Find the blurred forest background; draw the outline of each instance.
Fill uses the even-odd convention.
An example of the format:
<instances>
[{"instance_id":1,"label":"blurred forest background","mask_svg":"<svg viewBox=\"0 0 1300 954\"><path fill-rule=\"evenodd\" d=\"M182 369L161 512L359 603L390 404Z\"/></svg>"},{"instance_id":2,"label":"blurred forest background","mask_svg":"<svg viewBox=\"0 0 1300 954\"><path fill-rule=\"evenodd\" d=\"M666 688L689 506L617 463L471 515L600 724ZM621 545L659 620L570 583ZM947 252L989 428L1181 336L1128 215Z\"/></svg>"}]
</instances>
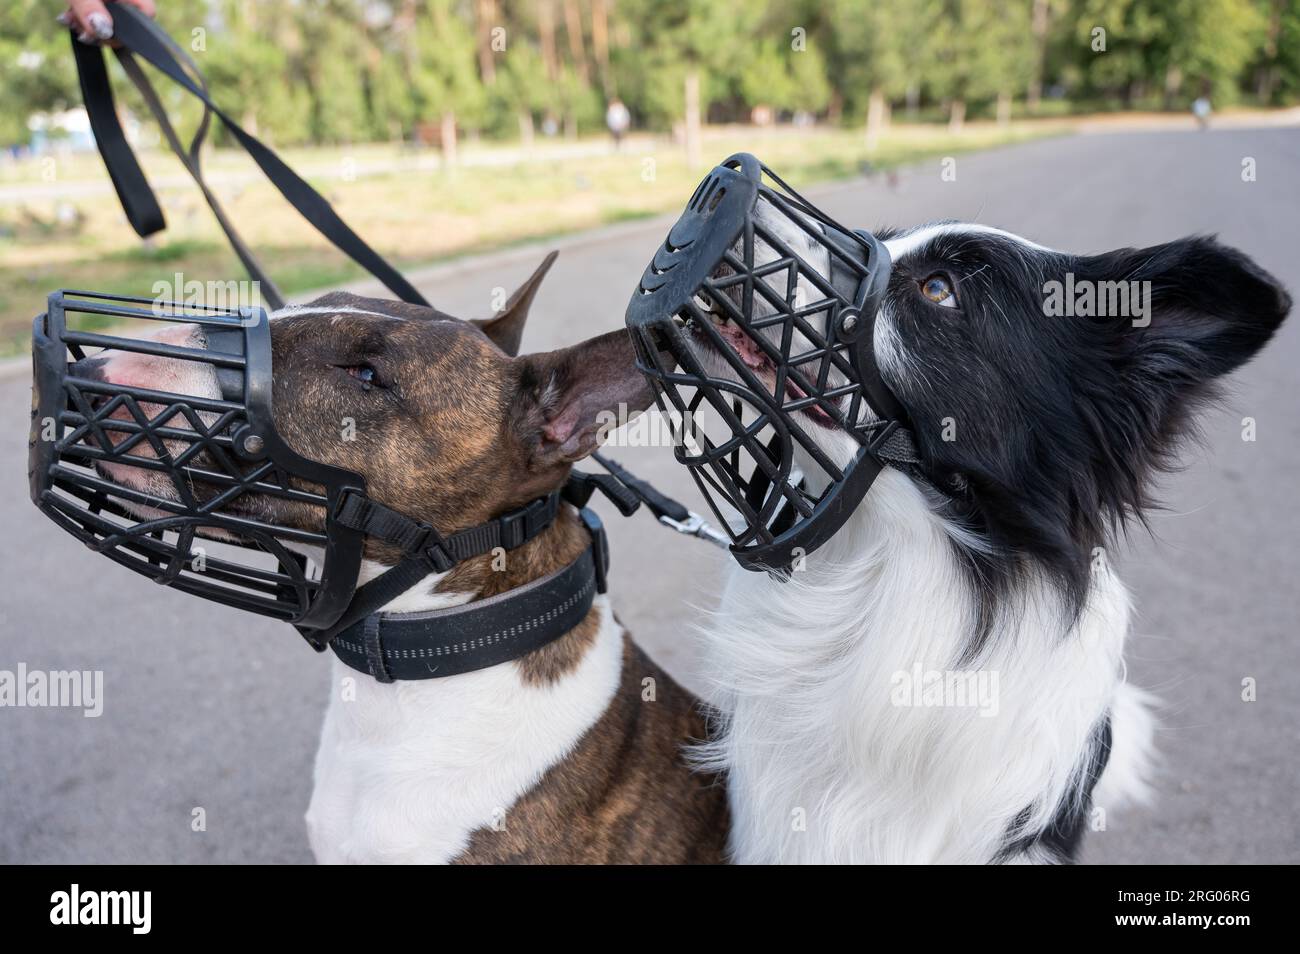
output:
<instances>
[{"instance_id":1,"label":"blurred forest background","mask_svg":"<svg viewBox=\"0 0 1300 954\"><path fill-rule=\"evenodd\" d=\"M635 126L665 131L678 123L688 136L697 122L773 121L796 116L883 127L899 108L913 118L940 114L957 128L967 116L1130 108L1183 108L1203 94L1220 103L1284 103L1300 97L1300 4L1287 0L745 0L736 4L714 0L159 0L159 21L183 43L190 39L218 101L276 144L429 141L454 149L456 133L528 140L542 125L571 137L602 126L607 100L616 96L629 106ZM58 4L44 0L7 0L0 8L0 145L23 141L27 116L78 100L66 35L50 22Z\"/></svg>"},{"instance_id":2,"label":"blurred forest background","mask_svg":"<svg viewBox=\"0 0 1300 954\"><path fill-rule=\"evenodd\" d=\"M794 184L886 171L902 163L1066 131L1081 113L1182 114L1199 98L1221 112L1287 106L1300 101L1300 0L417 0L158 0L160 24L195 58L216 101L308 178L371 243L405 267L504 244L660 213L680 206L705 166L740 148L756 152ZM0 5L0 352L25 348L26 329L49 289L76 285L126 293L145 293L159 274L224 280L241 274L196 191L165 149L138 95L114 61L110 68L124 123L168 216L168 232L141 242L128 229L89 136L66 30L55 23L59 0L5 0ZM291 293L341 282L358 274L287 209L218 127L203 160L212 186L284 289ZM178 88L159 78L164 103L182 129L194 129L200 110ZM614 102L625 104L631 129L616 149L604 130Z\"/></svg>"}]
</instances>

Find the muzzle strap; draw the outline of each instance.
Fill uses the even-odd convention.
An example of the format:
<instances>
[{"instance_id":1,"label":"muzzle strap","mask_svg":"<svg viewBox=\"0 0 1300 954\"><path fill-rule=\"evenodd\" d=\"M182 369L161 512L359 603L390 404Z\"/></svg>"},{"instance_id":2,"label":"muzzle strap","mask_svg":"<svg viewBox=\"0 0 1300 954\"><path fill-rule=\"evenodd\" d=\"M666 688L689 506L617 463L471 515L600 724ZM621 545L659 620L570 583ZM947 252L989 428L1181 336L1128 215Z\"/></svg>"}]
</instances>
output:
<instances>
[{"instance_id":1,"label":"muzzle strap","mask_svg":"<svg viewBox=\"0 0 1300 954\"><path fill-rule=\"evenodd\" d=\"M373 614L361 622L363 649L369 673L378 681L382 683L390 683L395 681L388 671L383 654L380 630L380 614Z\"/></svg>"},{"instance_id":2,"label":"muzzle strap","mask_svg":"<svg viewBox=\"0 0 1300 954\"><path fill-rule=\"evenodd\" d=\"M560 491L537 499L522 507L509 511L486 523L450 534L444 538L433 526L412 519L358 492L345 493L334 516L336 522L393 545L409 557L426 559L433 571L444 572L456 564L499 547L506 550L517 548L535 537L555 520L561 495Z\"/></svg>"},{"instance_id":3,"label":"muzzle strap","mask_svg":"<svg viewBox=\"0 0 1300 954\"><path fill-rule=\"evenodd\" d=\"M429 524L415 520L372 499L357 490L344 491L332 516L333 522L398 548L403 555L401 560L374 580L358 588L348 608L332 626L325 630L299 629L314 648L321 650L339 633L377 611L433 573L447 572L459 563L497 548L514 549L533 539L553 523L557 515L562 492L556 492L508 512L486 523L444 536Z\"/></svg>"},{"instance_id":4,"label":"muzzle strap","mask_svg":"<svg viewBox=\"0 0 1300 954\"><path fill-rule=\"evenodd\" d=\"M447 571L467 559L498 549L512 550L537 537L556 520L562 500L580 509L584 522L593 538L593 556L598 592L603 592L608 556L605 533L597 517L585 507L594 490L600 490L626 516L634 512L643 498L614 475L595 475L574 471L562 489L505 513L487 523L442 536L435 528L406 516L354 490L344 492L332 518L335 523L400 548L403 558L380 576L358 588L346 612L327 630L301 629L302 634L313 647L322 651L336 636L370 616L431 574ZM621 477L632 478L623 471Z\"/></svg>"},{"instance_id":5,"label":"muzzle strap","mask_svg":"<svg viewBox=\"0 0 1300 954\"><path fill-rule=\"evenodd\" d=\"M417 547L428 535L429 527L385 506L361 493L353 491L343 494L333 520L342 525L359 531L396 547L406 554L414 553Z\"/></svg>"}]
</instances>

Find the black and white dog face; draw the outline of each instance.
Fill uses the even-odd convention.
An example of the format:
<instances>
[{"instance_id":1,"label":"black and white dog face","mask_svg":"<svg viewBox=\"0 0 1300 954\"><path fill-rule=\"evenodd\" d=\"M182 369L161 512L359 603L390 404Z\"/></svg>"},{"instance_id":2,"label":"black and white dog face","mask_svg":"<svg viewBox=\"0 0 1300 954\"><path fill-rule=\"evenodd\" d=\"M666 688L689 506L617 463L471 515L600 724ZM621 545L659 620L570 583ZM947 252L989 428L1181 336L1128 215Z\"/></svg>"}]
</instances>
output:
<instances>
[{"instance_id":1,"label":"black and white dog face","mask_svg":"<svg viewBox=\"0 0 1300 954\"><path fill-rule=\"evenodd\" d=\"M1260 351L1290 310L1290 297L1277 281L1240 252L1203 236L1090 256L1059 252L989 226L948 222L877 234L891 253L891 275L874 331L875 357L884 379L910 416L923 465L938 486L962 485L968 492L947 505L946 517L980 537L980 579L989 583L1032 566L1060 585L1077 609L1086 590L1091 555L1113 529L1148 506L1151 478L1170 464L1198 409L1217 394L1216 381ZM761 205L757 217L813 270L829 275L827 250L786 217L767 215ZM762 381L772 382L775 371L746 334L704 303L724 339ZM807 412L809 436L839 465L847 465L859 447L847 433ZM691 339L702 364L722 380L740 379L697 328ZM765 278L779 296L787 296L784 270ZM776 258L776 253L756 242L755 261ZM821 295L810 285L794 290L814 302ZM799 451L795 451L805 475L818 473Z\"/></svg>"},{"instance_id":2,"label":"black and white dog face","mask_svg":"<svg viewBox=\"0 0 1300 954\"><path fill-rule=\"evenodd\" d=\"M882 374L912 417L922 457L935 472L962 475L970 489L963 516L999 551L1029 557L1076 598L1085 590L1091 548L1103 544L1108 528L1142 512L1153 474L1168 465L1197 408L1215 395L1215 381L1249 360L1268 341L1290 309L1290 297L1277 281L1243 254L1210 238L1190 238L1152 247L1084 256L1050 250L1014 235L984 226L948 223L880 234L894 259L888 293L878 318L874 342Z\"/></svg>"}]
</instances>

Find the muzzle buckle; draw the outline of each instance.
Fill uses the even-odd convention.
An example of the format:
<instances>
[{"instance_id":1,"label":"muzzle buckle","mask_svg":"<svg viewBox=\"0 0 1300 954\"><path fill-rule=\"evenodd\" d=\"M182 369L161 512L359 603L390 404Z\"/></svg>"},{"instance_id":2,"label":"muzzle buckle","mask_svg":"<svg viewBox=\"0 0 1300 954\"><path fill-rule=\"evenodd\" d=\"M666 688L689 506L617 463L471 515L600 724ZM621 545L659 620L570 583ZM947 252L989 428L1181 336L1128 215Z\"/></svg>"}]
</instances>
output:
<instances>
[{"instance_id":1,"label":"muzzle buckle","mask_svg":"<svg viewBox=\"0 0 1300 954\"><path fill-rule=\"evenodd\" d=\"M552 503L549 497L539 497L520 509L501 516L498 520L500 528L500 546L507 550L514 549L533 537L553 518Z\"/></svg>"},{"instance_id":2,"label":"muzzle buckle","mask_svg":"<svg viewBox=\"0 0 1300 954\"><path fill-rule=\"evenodd\" d=\"M431 569L433 573L444 573L450 571L458 562L449 550L444 539L435 528L428 524L422 524L423 536L415 550Z\"/></svg>"}]
</instances>

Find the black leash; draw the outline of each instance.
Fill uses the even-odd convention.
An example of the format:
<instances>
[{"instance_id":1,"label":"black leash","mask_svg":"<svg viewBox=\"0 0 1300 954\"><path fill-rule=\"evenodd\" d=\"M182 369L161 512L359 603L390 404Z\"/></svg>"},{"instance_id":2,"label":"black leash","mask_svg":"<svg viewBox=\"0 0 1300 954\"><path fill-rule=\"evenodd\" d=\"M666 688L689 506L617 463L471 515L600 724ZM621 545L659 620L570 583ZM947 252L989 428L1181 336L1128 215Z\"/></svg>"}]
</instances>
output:
<instances>
[{"instance_id":1,"label":"black leash","mask_svg":"<svg viewBox=\"0 0 1300 954\"><path fill-rule=\"evenodd\" d=\"M152 20L127 5L109 4L115 39L122 45L114 50L126 73L141 92L169 144L202 191L237 255L273 310L284 306L283 297L240 237L204 179L198 158L213 115L217 116L289 203L338 249L358 263L403 301L428 307L429 303L396 269L366 243L339 217L327 200L258 139L247 132L209 99L205 80L190 57ZM144 238L167 227L161 208L120 127L101 47L79 43L72 32L71 41L88 116L106 166L127 218L136 232ZM152 86L133 56L146 61L204 104L204 116L187 150L183 147Z\"/></svg>"},{"instance_id":2,"label":"black leash","mask_svg":"<svg viewBox=\"0 0 1300 954\"><path fill-rule=\"evenodd\" d=\"M659 491L648 483L632 474L616 462L596 452L592 457L610 472L610 476L626 488L629 493L646 505L660 523L680 533L699 538L723 548L729 548L732 542L728 535L709 524L701 515L690 510L680 503Z\"/></svg>"}]
</instances>

